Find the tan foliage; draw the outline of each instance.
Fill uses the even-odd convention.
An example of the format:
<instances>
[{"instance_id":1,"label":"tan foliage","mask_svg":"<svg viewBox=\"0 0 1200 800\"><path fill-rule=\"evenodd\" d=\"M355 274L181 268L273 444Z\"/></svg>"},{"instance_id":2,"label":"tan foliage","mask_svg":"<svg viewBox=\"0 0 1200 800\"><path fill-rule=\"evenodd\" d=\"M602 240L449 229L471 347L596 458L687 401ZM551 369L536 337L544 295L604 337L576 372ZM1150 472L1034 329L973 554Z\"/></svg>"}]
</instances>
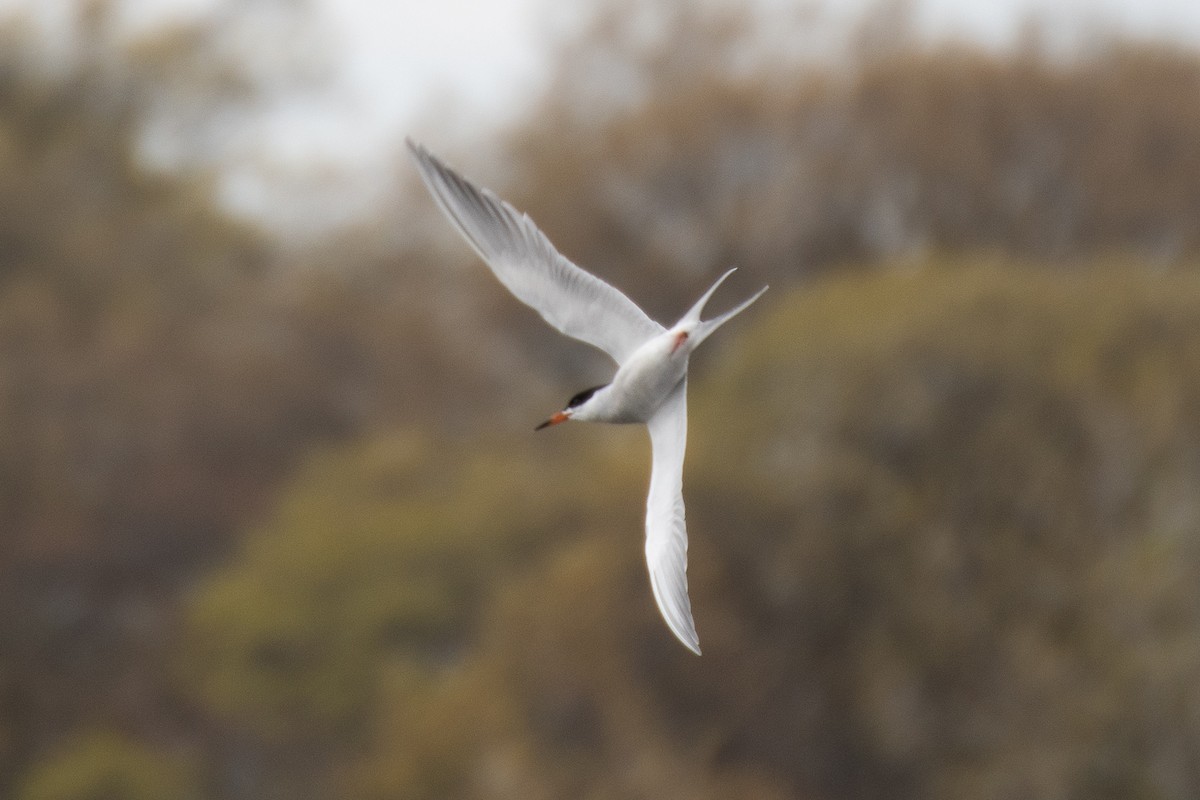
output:
<instances>
[{"instance_id":1,"label":"tan foliage","mask_svg":"<svg viewBox=\"0 0 1200 800\"><path fill-rule=\"evenodd\" d=\"M1198 437L1196 235L1200 58L1157 45L1114 42L1066 57L1032 48L1001 54L918 43L899 16L883 16L840 61L796 58L788 20L770 19L776 49L760 49L761 24L674 4L644 37L622 2L562 51L558 82L526 121L475 151L512 156L482 173L541 223L561 249L669 321L728 262L775 286L758 312L697 357L688 480L693 592L706 656L692 660L665 633L646 588L639 546L646 454L635 431L580 429L518 439L557 402L608 373L503 293L421 196L398 193L379 218L288 248L213 204L211 101L243 108L274 84L225 61L213 30L177 30L114 59L102 48L107 2L85 4L92 37L76 62L50 73L26 58L28 30L6 26L0 51L0 712L0 793L118 770L193 787L168 753L184 742L210 795L229 798L382 797L1188 797L1196 795L1195 715ZM179 173L148 168L138 147L160 100L198 127Z\"/></svg>"},{"instance_id":2,"label":"tan foliage","mask_svg":"<svg viewBox=\"0 0 1200 800\"><path fill-rule=\"evenodd\" d=\"M221 707L250 727L281 718L292 736L316 732L308 712L260 706L278 694L310 705L325 696L310 679L324 673L363 698L338 712L368 754L346 775L345 794L370 797L721 797L746 790L762 797L994 797L1191 796L1189 744L1196 735L1188 686L1200 664L1200 625L1189 588L1200 576L1200 552L1193 541L1200 508L1185 488L1197 484L1200 428L1190 411L1200 399L1200 283L1190 276L1117 271L1056 277L1017 266L930 266L913 273L844 279L780 299L693 386L693 427L685 492L689 502L692 595L706 656L698 660L674 643L653 610L638 544L645 450L582 429L489 456L493 442L408 459L408 468L357 449L310 472L233 572L200 595L191 664L204 672L234 657ZM394 624L396 603L421 587L448 597L431 628ZM302 638L316 648L293 675L254 653L278 636ZM434 630L458 643L449 652L426 637ZM242 586L234 603L217 602L233 584Z\"/></svg>"}]
</instances>

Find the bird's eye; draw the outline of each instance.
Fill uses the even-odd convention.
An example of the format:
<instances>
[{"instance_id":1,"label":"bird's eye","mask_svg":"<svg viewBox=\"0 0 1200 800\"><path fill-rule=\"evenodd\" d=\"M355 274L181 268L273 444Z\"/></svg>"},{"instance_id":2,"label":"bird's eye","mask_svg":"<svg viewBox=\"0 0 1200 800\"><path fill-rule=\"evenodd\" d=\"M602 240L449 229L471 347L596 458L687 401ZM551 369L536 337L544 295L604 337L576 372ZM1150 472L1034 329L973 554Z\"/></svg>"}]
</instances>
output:
<instances>
[{"instance_id":1,"label":"bird's eye","mask_svg":"<svg viewBox=\"0 0 1200 800\"><path fill-rule=\"evenodd\" d=\"M604 385L600 385L583 390L572 397L567 403L566 408L574 408L580 406L592 397L597 390L602 389Z\"/></svg>"}]
</instances>

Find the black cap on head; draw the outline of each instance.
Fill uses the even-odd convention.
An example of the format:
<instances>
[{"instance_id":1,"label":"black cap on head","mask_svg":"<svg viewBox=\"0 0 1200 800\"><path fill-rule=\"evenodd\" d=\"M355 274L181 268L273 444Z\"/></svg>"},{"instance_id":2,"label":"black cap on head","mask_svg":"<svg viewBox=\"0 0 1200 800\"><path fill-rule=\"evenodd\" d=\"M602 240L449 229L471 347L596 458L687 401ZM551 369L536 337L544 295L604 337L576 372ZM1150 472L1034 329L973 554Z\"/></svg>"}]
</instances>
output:
<instances>
[{"instance_id":1,"label":"black cap on head","mask_svg":"<svg viewBox=\"0 0 1200 800\"><path fill-rule=\"evenodd\" d=\"M603 388L608 384L604 384L586 389L574 395L568 402L565 407L569 409L578 407L591 398L599 389Z\"/></svg>"}]
</instances>

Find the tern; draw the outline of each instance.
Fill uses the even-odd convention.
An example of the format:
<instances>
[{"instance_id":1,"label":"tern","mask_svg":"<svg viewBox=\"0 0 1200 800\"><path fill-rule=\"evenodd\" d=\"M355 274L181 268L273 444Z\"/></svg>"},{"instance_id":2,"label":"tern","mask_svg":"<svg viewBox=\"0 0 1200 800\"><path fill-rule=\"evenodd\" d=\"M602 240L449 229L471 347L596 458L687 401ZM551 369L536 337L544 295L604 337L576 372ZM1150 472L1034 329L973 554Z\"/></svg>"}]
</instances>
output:
<instances>
[{"instance_id":1,"label":"tern","mask_svg":"<svg viewBox=\"0 0 1200 800\"><path fill-rule=\"evenodd\" d=\"M687 424L686 395L689 354L716 330L759 298L767 286L726 313L709 320L699 319L708 300L734 269L725 271L674 326L667 328L649 318L639 307L617 289L562 257L531 219L488 190L474 186L410 138L406 141L423 181L441 209L504 286L561 333L603 350L618 364L610 383L580 391L540 426L537 430L571 420L616 423L643 423L648 427L652 448L652 468L647 504L645 551L652 590L662 616L673 634L696 655L701 653L690 605L687 582L687 540L682 485Z\"/></svg>"}]
</instances>

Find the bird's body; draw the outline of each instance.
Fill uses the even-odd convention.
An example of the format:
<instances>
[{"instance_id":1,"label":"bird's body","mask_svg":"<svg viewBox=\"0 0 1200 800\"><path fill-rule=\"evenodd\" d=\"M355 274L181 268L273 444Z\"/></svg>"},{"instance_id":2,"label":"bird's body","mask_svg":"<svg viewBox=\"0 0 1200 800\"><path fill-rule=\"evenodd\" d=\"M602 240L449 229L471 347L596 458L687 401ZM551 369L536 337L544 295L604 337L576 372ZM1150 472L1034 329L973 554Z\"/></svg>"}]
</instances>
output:
<instances>
[{"instance_id":1,"label":"bird's body","mask_svg":"<svg viewBox=\"0 0 1200 800\"><path fill-rule=\"evenodd\" d=\"M538 429L570 420L646 424L652 440L653 466L647 503L646 556L654 595L665 621L680 641L699 655L700 651L687 592L686 567L687 540L682 493L682 471L687 429L686 394L689 355L714 331L757 299L766 287L735 308L709 321L699 319L706 302L733 269L726 272L670 330L650 319L622 293L561 256L527 216L520 213L485 189L478 189L410 140L408 144L423 179L441 208L506 287L561 332L604 350L619 364L611 383L580 392Z\"/></svg>"},{"instance_id":2,"label":"bird's body","mask_svg":"<svg viewBox=\"0 0 1200 800\"><path fill-rule=\"evenodd\" d=\"M616 423L645 423L651 418L668 395L686 376L690 351L685 347L674 348L675 336L668 330L648 341L631 355L627 361L620 366L609 384L597 390L586 408L582 408L571 417L576 420Z\"/></svg>"}]
</instances>

